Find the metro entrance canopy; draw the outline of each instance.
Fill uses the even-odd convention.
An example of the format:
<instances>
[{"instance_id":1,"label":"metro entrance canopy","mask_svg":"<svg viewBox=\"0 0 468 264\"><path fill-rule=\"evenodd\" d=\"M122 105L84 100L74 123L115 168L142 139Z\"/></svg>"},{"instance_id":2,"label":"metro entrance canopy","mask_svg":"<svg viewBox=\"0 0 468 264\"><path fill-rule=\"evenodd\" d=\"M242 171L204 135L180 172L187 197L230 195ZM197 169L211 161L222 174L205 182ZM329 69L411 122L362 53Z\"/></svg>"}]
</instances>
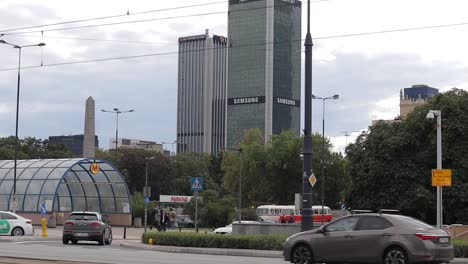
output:
<instances>
[{"instance_id":1,"label":"metro entrance canopy","mask_svg":"<svg viewBox=\"0 0 468 264\"><path fill-rule=\"evenodd\" d=\"M41 213L41 204L45 204L46 212L95 211L108 214L131 214L131 205L129 192L123 176L113 165L106 161L97 159L78 159L52 159L18 160L17 169L16 196L16 211L26 213ZM7 211L13 208L13 160L0 160L0 210Z\"/></svg>"}]
</instances>

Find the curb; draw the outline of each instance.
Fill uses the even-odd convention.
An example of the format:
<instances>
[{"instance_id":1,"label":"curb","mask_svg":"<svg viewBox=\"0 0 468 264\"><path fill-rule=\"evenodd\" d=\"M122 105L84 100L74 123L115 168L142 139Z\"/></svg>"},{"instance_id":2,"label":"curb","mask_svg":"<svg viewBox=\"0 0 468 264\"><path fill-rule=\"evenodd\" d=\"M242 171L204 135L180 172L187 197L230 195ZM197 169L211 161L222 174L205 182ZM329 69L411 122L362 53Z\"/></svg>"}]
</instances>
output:
<instances>
[{"instance_id":1,"label":"curb","mask_svg":"<svg viewBox=\"0 0 468 264\"><path fill-rule=\"evenodd\" d=\"M60 239L56 237L47 237L29 236L23 236L21 237L0 237L0 243L5 242L14 242L33 241L56 241Z\"/></svg>"},{"instance_id":2,"label":"curb","mask_svg":"<svg viewBox=\"0 0 468 264\"><path fill-rule=\"evenodd\" d=\"M120 247L131 249L143 250L152 251L157 251L171 253L178 253L199 254L218 255L237 256L252 257L275 258L282 258L282 251L259 250L239 249L210 248L184 247L162 246L155 246L139 243L141 244L134 244L120 243Z\"/></svg>"}]
</instances>

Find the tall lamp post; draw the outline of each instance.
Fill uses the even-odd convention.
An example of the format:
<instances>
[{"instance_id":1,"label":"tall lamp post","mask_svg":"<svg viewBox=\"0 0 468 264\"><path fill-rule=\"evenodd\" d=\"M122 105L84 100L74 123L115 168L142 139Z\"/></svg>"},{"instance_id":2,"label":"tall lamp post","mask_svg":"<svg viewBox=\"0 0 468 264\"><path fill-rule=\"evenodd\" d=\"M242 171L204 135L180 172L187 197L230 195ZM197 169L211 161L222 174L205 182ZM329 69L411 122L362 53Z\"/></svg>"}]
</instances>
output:
<instances>
[{"instance_id":1,"label":"tall lamp post","mask_svg":"<svg viewBox=\"0 0 468 264\"><path fill-rule=\"evenodd\" d=\"M148 184L148 179L149 161L150 161L156 158L157 157L148 157L144 160L146 160L145 185L144 196L145 194L144 217L144 233L146 233L147 229L147 208L148 204L147 200L149 199Z\"/></svg>"},{"instance_id":2,"label":"tall lamp post","mask_svg":"<svg viewBox=\"0 0 468 264\"><path fill-rule=\"evenodd\" d=\"M442 169L442 147L441 126L442 126L441 121L441 111L439 110L430 110L426 117L429 122L433 121L436 116L437 118L437 169ZM437 220L436 222L437 228L441 229L442 228L443 220L442 192L442 186L437 186Z\"/></svg>"},{"instance_id":3,"label":"tall lamp post","mask_svg":"<svg viewBox=\"0 0 468 264\"><path fill-rule=\"evenodd\" d=\"M101 109L102 112L111 113L116 114L116 132L115 149L115 157L117 163L118 157L118 152L117 154L118 146L118 128L119 114L126 113L134 112L134 110L122 111L117 108L112 109L114 110L107 110Z\"/></svg>"},{"instance_id":4,"label":"tall lamp post","mask_svg":"<svg viewBox=\"0 0 468 264\"><path fill-rule=\"evenodd\" d=\"M310 29L310 0L308 0L307 19L307 30L306 39L304 44L305 48L305 78L304 93L305 97L304 102L304 134L303 157L303 179L302 202L302 212L301 231L307 231L313 229L313 212L312 207L313 189L309 182L309 178L312 174L312 139L311 135L312 123L312 50L313 44Z\"/></svg>"},{"instance_id":5,"label":"tall lamp post","mask_svg":"<svg viewBox=\"0 0 468 264\"><path fill-rule=\"evenodd\" d=\"M325 137L324 133L325 131L325 101L331 99L338 99L340 95L334 95L330 97L318 97L314 95L312 95L312 99L315 99L322 100L323 104L322 127L322 150L321 173L322 177L321 192L321 222L323 226L324 220L324 200L325 172L325 168L324 164L325 160Z\"/></svg>"},{"instance_id":6,"label":"tall lamp post","mask_svg":"<svg viewBox=\"0 0 468 264\"><path fill-rule=\"evenodd\" d=\"M241 148L235 148L233 149L239 152L239 163L240 161L239 167L240 165L239 174L239 205L238 219L239 223L241 223L242 207L242 161L242 153L243 149Z\"/></svg>"},{"instance_id":7,"label":"tall lamp post","mask_svg":"<svg viewBox=\"0 0 468 264\"><path fill-rule=\"evenodd\" d=\"M19 112L19 103L20 91L21 69L21 54L23 48L34 47L42 47L47 44L42 43L31 45L24 45L22 46L10 43L0 39L0 44L10 45L14 48L18 49L18 56L19 54L18 63L18 69L17 86L16 109L15 134L15 138L14 161L14 173L13 196L13 213L17 212L16 211L16 191L17 171L17 166L18 144L18 134Z\"/></svg>"}]
</instances>

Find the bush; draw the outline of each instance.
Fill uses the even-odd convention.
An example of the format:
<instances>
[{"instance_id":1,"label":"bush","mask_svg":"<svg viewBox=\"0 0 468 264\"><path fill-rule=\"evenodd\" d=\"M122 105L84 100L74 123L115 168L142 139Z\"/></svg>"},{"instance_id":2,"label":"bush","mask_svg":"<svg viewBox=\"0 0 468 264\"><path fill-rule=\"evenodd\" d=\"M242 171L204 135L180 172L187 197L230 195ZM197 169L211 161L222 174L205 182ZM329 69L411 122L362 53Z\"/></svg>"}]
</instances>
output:
<instances>
[{"instance_id":1,"label":"bush","mask_svg":"<svg viewBox=\"0 0 468 264\"><path fill-rule=\"evenodd\" d=\"M187 247L221 248L245 249L268 250L282 250L282 244L287 236L285 235L230 235L208 234L198 233L164 232L149 232L145 234L144 233L142 239L143 243L148 244L148 239L153 239L156 245Z\"/></svg>"},{"instance_id":2,"label":"bush","mask_svg":"<svg viewBox=\"0 0 468 264\"><path fill-rule=\"evenodd\" d=\"M465 240L457 239L453 241L454 247L454 253L455 257L464 258L468 257L468 240Z\"/></svg>"}]
</instances>

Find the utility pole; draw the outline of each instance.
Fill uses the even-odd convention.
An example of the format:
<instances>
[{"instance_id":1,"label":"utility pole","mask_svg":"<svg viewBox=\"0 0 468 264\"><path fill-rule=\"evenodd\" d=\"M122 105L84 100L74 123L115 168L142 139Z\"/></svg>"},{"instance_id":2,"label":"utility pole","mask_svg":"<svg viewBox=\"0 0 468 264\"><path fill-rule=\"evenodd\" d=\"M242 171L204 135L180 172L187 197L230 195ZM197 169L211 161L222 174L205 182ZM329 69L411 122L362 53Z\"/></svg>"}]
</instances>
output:
<instances>
[{"instance_id":1,"label":"utility pole","mask_svg":"<svg viewBox=\"0 0 468 264\"><path fill-rule=\"evenodd\" d=\"M305 231L313 229L313 213L312 206L313 190L309 182L309 178L312 174L312 138L311 134L312 126L312 50L313 44L310 29L310 0L308 0L307 19L307 31L305 43L305 76L304 120L305 121L304 128L303 162L303 175L302 212L301 231Z\"/></svg>"}]
</instances>

